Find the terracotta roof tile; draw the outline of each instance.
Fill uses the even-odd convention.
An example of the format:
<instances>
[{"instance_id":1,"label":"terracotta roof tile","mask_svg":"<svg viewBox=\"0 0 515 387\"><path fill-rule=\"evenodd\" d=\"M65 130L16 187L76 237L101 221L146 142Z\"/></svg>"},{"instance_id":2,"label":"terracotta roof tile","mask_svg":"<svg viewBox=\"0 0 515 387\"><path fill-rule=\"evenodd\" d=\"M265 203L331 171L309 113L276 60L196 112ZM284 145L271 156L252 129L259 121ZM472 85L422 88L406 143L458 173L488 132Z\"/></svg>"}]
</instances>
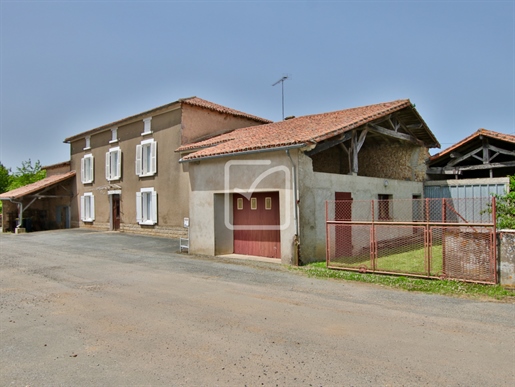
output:
<instances>
[{"instance_id":1,"label":"terracotta roof tile","mask_svg":"<svg viewBox=\"0 0 515 387\"><path fill-rule=\"evenodd\" d=\"M251 119L257 121L264 123L269 123L273 122L273 121L252 115L214 103L207 101L197 97L192 97L178 100L184 104L200 107L216 111L220 113L233 115Z\"/></svg>"},{"instance_id":2,"label":"terracotta roof tile","mask_svg":"<svg viewBox=\"0 0 515 387\"><path fill-rule=\"evenodd\" d=\"M51 186L66 180L75 176L76 172L75 171L71 171L64 174L59 174L50 176L36 182L16 189L0 194L0 200L18 199L18 198L35 193L43 189Z\"/></svg>"},{"instance_id":3,"label":"terracotta roof tile","mask_svg":"<svg viewBox=\"0 0 515 387\"><path fill-rule=\"evenodd\" d=\"M207 140L182 146L176 150L182 152L194 151L183 157L183 161L244 152L246 151L304 144L314 144L358 127L393 112L412 106L408 99L394 101L326 113L304 116L274 123L238 129L233 131Z\"/></svg>"},{"instance_id":4,"label":"terracotta roof tile","mask_svg":"<svg viewBox=\"0 0 515 387\"><path fill-rule=\"evenodd\" d=\"M505 134L481 128L469 136L455 144L438 153L434 155L429 158L429 162L432 162L446 155L460 147L465 144L471 141L480 136L483 136L508 142L515 144L515 135Z\"/></svg>"}]
</instances>

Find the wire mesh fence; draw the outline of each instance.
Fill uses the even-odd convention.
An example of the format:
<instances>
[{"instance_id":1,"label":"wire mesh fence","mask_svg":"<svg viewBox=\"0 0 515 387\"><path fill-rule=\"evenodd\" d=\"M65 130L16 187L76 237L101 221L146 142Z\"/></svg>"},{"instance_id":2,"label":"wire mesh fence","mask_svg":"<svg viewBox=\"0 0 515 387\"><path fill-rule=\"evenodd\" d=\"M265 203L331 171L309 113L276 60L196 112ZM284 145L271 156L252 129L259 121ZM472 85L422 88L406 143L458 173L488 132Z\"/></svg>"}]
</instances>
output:
<instances>
[{"instance_id":1,"label":"wire mesh fence","mask_svg":"<svg viewBox=\"0 0 515 387\"><path fill-rule=\"evenodd\" d=\"M386 200L359 201L355 200L329 201L326 206L327 246L327 263L330 268L410 275L434 278L446 278L488 283L496 283L495 204L495 198L473 198L471 199L436 199Z\"/></svg>"}]
</instances>

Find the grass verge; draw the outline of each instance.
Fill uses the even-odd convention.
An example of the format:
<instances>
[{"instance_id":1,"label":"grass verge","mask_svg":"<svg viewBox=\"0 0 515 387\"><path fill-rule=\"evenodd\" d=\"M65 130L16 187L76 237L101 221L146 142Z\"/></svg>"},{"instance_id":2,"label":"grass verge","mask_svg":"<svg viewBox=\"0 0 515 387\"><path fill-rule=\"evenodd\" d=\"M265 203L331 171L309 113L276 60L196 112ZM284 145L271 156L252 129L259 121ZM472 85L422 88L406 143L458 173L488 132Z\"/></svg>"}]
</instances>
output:
<instances>
[{"instance_id":1,"label":"grass verge","mask_svg":"<svg viewBox=\"0 0 515 387\"><path fill-rule=\"evenodd\" d=\"M453 280L436 280L424 279L401 276L396 276L372 274L349 271L327 269L325 262L319 262L300 267L291 267L292 270L311 277L362 282L380 285L398 289L458 297L462 297L478 299L503 301L504 302L515 302L515 290L507 289L499 285L486 285L469 283Z\"/></svg>"}]
</instances>

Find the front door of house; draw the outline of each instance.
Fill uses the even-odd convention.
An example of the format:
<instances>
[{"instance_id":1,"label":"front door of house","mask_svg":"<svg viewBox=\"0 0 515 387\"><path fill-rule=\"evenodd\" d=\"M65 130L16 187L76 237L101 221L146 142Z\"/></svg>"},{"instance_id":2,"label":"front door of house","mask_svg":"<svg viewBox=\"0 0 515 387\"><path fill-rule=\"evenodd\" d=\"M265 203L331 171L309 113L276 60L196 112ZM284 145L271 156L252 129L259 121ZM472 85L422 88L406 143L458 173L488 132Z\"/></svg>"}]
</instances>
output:
<instances>
[{"instance_id":1,"label":"front door of house","mask_svg":"<svg viewBox=\"0 0 515 387\"><path fill-rule=\"evenodd\" d=\"M111 216L112 222L112 231L118 231L120 228L120 195L118 194L113 194L111 198L111 208L112 212Z\"/></svg>"}]
</instances>

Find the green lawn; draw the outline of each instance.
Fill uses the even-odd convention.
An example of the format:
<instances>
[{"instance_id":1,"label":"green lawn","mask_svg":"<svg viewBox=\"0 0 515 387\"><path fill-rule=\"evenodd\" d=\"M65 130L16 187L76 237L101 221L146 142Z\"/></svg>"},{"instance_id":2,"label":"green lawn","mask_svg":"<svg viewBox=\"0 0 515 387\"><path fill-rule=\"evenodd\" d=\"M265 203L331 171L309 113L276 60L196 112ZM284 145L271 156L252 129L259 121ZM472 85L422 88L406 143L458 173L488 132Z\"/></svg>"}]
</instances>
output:
<instances>
[{"instance_id":1,"label":"green lawn","mask_svg":"<svg viewBox=\"0 0 515 387\"><path fill-rule=\"evenodd\" d=\"M378 256L376 264L376 270L381 271L386 271L400 273L423 274L427 274L425 263L425 250L422 246L421 248L405 251L398 252L399 249L382 249L378 252ZM364 267L368 270L372 269L369 254L350 257L340 257L330 261L330 266L340 268L357 268ZM432 246L431 270L430 275L439 275L442 271L443 254L441 245Z\"/></svg>"},{"instance_id":2,"label":"green lawn","mask_svg":"<svg viewBox=\"0 0 515 387\"><path fill-rule=\"evenodd\" d=\"M417 278L411 278L403 276L382 275L341 270L336 270L328 269L325 262L317 262L305 266L297 267L289 267L290 270L315 278L362 282L374 284L381 286L413 291L460 297L489 300L497 300L505 302L515 303L515 290L504 288L500 285L487 285L444 279L440 280Z\"/></svg>"}]
</instances>

